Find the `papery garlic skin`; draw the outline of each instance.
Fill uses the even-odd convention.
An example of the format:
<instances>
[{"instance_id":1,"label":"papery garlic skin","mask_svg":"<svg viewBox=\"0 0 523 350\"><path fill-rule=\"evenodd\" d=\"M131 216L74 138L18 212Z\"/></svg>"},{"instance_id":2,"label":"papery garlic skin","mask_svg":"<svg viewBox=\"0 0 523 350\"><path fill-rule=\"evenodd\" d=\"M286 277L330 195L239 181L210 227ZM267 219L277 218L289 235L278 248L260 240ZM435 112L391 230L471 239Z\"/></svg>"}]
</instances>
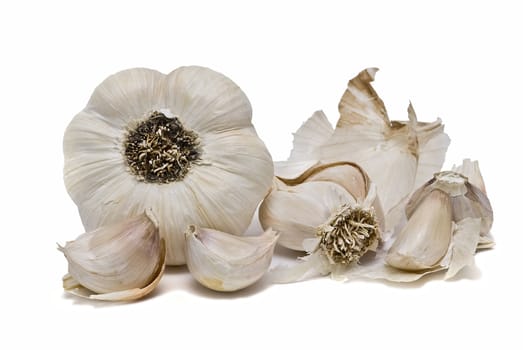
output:
<instances>
[{"instance_id":1,"label":"papery garlic skin","mask_svg":"<svg viewBox=\"0 0 523 350\"><path fill-rule=\"evenodd\" d=\"M93 231L82 234L75 240L67 243L58 249L64 254L68 262L68 273L64 278L64 289L78 295L103 300L132 300L143 296L153 290L163 273L165 262L165 243L159 234L156 220L151 213L144 214L123 220L119 223L101 227ZM87 291L77 291L77 289L86 289Z\"/></svg>"},{"instance_id":2,"label":"papery garlic skin","mask_svg":"<svg viewBox=\"0 0 523 350\"><path fill-rule=\"evenodd\" d=\"M294 137L294 147L287 163L302 163L306 161L321 161L325 162L344 161L354 162L363 168L378 188L378 195L387 218L386 223L387 229L392 229L400 221L406 199L411 192L430 178L433 174L441 169L450 140L444 132L441 120L430 123L418 122L412 104L408 109L408 121L390 121L383 103L372 86L377 68L368 68L349 81L348 86L339 104L340 117L334 130L322 112L317 112L299 128ZM291 165L285 167L277 164L275 174L279 177L281 169L288 169Z\"/></svg>"},{"instance_id":3,"label":"papery garlic skin","mask_svg":"<svg viewBox=\"0 0 523 350\"><path fill-rule=\"evenodd\" d=\"M190 224L213 228L239 235L245 231L257 206L270 187L273 175L272 159L263 142L259 139L251 122L252 109L247 97L235 83L223 75L203 67L180 67L167 75L153 70L139 68L122 71L109 77L95 89L85 109L72 120L64 135L64 180L68 192L77 206L87 232L104 225L116 223L128 217L140 214L148 207L158 219L160 236L166 240L168 265L185 264L185 246L184 229Z\"/></svg>"},{"instance_id":4,"label":"papery garlic skin","mask_svg":"<svg viewBox=\"0 0 523 350\"><path fill-rule=\"evenodd\" d=\"M237 236L214 230L190 225L186 231L186 247L187 265L193 277L204 286L217 291L230 292L245 288L257 282L266 272L269 268L276 243L278 239L278 233L270 229L258 236Z\"/></svg>"}]
</instances>

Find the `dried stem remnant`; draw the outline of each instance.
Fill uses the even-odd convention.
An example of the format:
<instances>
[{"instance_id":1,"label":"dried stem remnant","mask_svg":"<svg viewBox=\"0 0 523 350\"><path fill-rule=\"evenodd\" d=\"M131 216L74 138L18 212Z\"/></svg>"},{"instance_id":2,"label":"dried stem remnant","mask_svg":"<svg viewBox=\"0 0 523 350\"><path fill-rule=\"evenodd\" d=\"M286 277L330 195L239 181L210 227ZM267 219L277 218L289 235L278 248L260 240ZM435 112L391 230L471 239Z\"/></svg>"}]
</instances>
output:
<instances>
[{"instance_id":1,"label":"dried stem remnant","mask_svg":"<svg viewBox=\"0 0 523 350\"><path fill-rule=\"evenodd\" d=\"M177 117L169 118L162 113L156 111L151 113L149 118L139 123L134 129L129 132L125 141L125 155L131 172L141 181L152 183L168 183L182 180L188 172L192 164L200 159L200 151L197 133L190 130L185 129Z\"/></svg>"},{"instance_id":2,"label":"dried stem remnant","mask_svg":"<svg viewBox=\"0 0 523 350\"><path fill-rule=\"evenodd\" d=\"M360 257L368 251L371 247L377 243L379 235L379 229L375 214L372 210L362 208L358 206L352 207L346 204L341 206L339 210L333 214L326 224L319 227L317 234L321 239L318 246L332 264L350 264L351 262L358 261Z\"/></svg>"}]
</instances>

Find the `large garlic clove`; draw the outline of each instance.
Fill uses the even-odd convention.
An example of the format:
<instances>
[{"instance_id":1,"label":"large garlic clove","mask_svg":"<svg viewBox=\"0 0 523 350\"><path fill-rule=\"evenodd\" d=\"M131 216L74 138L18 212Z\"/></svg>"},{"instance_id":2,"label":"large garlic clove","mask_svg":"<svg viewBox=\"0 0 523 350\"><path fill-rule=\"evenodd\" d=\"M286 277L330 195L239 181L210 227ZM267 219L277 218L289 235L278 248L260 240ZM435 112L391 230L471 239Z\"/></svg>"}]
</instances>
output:
<instances>
[{"instance_id":1,"label":"large garlic clove","mask_svg":"<svg viewBox=\"0 0 523 350\"><path fill-rule=\"evenodd\" d=\"M66 243L64 247L59 246L59 250L63 253L69 263L68 272L63 279L64 290L73 294L92 299L120 301L137 299L149 293L157 286L164 271L166 251L164 239L160 239L157 222L149 211L141 215L126 219L116 224L101 227L93 231L82 234L76 240Z\"/></svg>"},{"instance_id":2,"label":"large garlic clove","mask_svg":"<svg viewBox=\"0 0 523 350\"><path fill-rule=\"evenodd\" d=\"M306 182L293 186L288 186L277 180L278 186L265 199L259 207L259 218L261 226L265 229L272 228L281 234L278 242L281 246L298 251L304 251L303 244L304 240L316 237L318 227L324 223L339 206L345 203L355 204L356 200L341 186L335 183L326 181Z\"/></svg>"},{"instance_id":3,"label":"large garlic clove","mask_svg":"<svg viewBox=\"0 0 523 350\"><path fill-rule=\"evenodd\" d=\"M413 193L406 207L406 211L407 217L410 217L420 201L429 193L434 189L439 189L445 192L450 196L452 209L452 217L454 222L458 222L468 218L477 218L481 220L480 233L480 238L477 249L490 248L494 246L494 240L490 233L493 221L493 211L489 200L485 192L481 188L485 188L477 162L470 163L468 160L464 160L462 167L455 167L456 170L462 170L481 187L477 187L470 182L469 178L455 171L445 171L435 174L433 178Z\"/></svg>"},{"instance_id":4,"label":"large garlic clove","mask_svg":"<svg viewBox=\"0 0 523 350\"><path fill-rule=\"evenodd\" d=\"M198 227L191 224L185 232L187 266L193 277L204 286L217 291L235 291L250 286L261 278L269 268L278 236L277 232L269 229L259 236L237 236L211 229Z\"/></svg>"},{"instance_id":5,"label":"large garlic clove","mask_svg":"<svg viewBox=\"0 0 523 350\"><path fill-rule=\"evenodd\" d=\"M452 223L452 211L450 198L445 192L435 189L426 196L417 207L405 226L398 235L394 243L389 250L385 261L390 265L399 269L412 271L416 271L436 268L447 253L450 243L453 230Z\"/></svg>"}]
</instances>

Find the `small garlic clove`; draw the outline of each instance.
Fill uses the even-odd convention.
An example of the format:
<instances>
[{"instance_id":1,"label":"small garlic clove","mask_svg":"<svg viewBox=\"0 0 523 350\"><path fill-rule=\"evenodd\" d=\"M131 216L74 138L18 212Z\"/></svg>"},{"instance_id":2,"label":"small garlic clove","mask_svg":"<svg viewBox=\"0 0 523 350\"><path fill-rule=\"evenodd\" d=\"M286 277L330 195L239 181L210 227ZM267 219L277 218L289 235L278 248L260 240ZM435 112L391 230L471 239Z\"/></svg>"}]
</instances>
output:
<instances>
[{"instance_id":1,"label":"small garlic clove","mask_svg":"<svg viewBox=\"0 0 523 350\"><path fill-rule=\"evenodd\" d=\"M217 291L235 291L250 286L261 278L269 268L276 243L279 235L270 228L259 236L237 236L227 233L211 229L198 227L191 224L185 232L187 265L193 277L204 286Z\"/></svg>"},{"instance_id":2,"label":"small garlic clove","mask_svg":"<svg viewBox=\"0 0 523 350\"><path fill-rule=\"evenodd\" d=\"M452 211L450 198L446 193L438 189L434 189L421 201L409 219L406 225L399 233L395 241L389 250L385 260L389 265L399 269L410 271L416 271L436 268L447 253L450 243L453 229L452 224Z\"/></svg>"},{"instance_id":3,"label":"small garlic clove","mask_svg":"<svg viewBox=\"0 0 523 350\"><path fill-rule=\"evenodd\" d=\"M150 293L158 284L164 271L166 251L164 241L159 235L157 222L151 212L148 211L144 214L126 219L116 224L101 227L93 231L82 234L75 240L67 243L62 247L57 248L64 254L69 264L67 273L63 279L63 287L69 293L92 299L115 301L124 301L138 299Z\"/></svg>"}]
</instances>

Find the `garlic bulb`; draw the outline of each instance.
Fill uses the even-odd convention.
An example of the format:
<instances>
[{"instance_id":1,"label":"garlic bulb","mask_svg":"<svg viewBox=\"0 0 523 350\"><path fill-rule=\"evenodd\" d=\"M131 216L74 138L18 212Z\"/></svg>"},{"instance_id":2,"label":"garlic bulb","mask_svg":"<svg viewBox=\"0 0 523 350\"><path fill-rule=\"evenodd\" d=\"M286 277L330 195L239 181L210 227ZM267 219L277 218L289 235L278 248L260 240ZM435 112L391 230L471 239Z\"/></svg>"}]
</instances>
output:
<instances>
[{"instance_id":1,"label":"garlic bulb","mask_svg":"<svg viewBox=\"0 0 523 350\"><path fill-rule=\"evenodd\" d=\"M495 244L489 232L493 221L492 209L485 193L469 181L467 177L456 171L445 171L435 174L433 178L412 194L406 208L408 222L394 237L381 248L374 260L361 265L350 271L344 278L361 277L383 279L399 282L407 282L416 280L429 273L446 269L445 279L453 277L463 268L474 263L474 255L477 249L491 247ZM453 169L466 172L471 179L484 187L478 164L465 159L462 165Z\"/></svg>"},{"instance_id":2,"label":"garlic bulb","mask_svg":"<svg viewBox=\"0 0 523 350\"><path fill-rule=\"evenodd\" d=\"M316 164L294 178L276 177L273 184L273 189L262 203L259 209L259 219L264 230L270 227L279 232L281 236L278 243L287 248L300 251L305 251L303 244L304 240L317 236L319 228L335 219L333 215L339 212L344 213L355 205L364 201L371 185L369 178L363 170L355 164L347 162ZM376 214L376 220L381 224L383 220L383 214L378 199L374 198L372 205Z\"/></svg>"},{"instance_id":3,"label":"garlic bulb","mask_svg":"<svg viewBox=\"0 0 523 350\"><path fill-rule=\"evenodd\" d=\"M167 265L185 264L184 248L185 244L184 230L190 224L213 228L239 235L245 231L257 206L270 187L273 175L272 159L263 142L259 139L251 122L251 105L242 90L228 78L206 67L180 67L167 75L152 70L139 68L123 71L111 76L95 89L86 107L71 122L64 134L64 180L69 194L77 205L86 230L90 231L103 225L117 223L125 218L142 213L148 207L158 219L160 236L166 240Z\"/></svg>"},{"instance_id":4,"label":"garlic bulb","mask_svg":"<svg viewBox=\"0 0 523 350\"><path fill-rule=\"evenodd\" d=\"M283 283L302 280L313 276L331 274L335 279L342 272L358 262L363 255L370 251L375 251L381 239L381 228L379 222L381 210L377 199L376 186L370 182L363 198L352 194L357 191L350 192L334 181L328 181L319 172L318 178L324 178L319 181L303 182L283 190L273 190L260 207L260 221L263 226L270 223L281 230L282 240L287 247L307 251L308 255L302 258L300 263L289 266L277 267L271 271L271 278L274 282ZM329 173L334 171L339 164L327 168ZM360 183L347 177L349 184ZM340 167L346 167L351 163L345 163ZM364 179L368 180L365 174L361 172Z\"/></svg>"},{"instance_id":5,"label":"garlic bulb","mask_svg":"<svg viewBox=\"0 0 523 350\"><path fill-rule=\"evenodd\" d=\"M68 272L63 279L64 288L67 292L84 297L101 300L131 300L140 298L149 293L157 286L164 271L165 259L165 241L160 238L156 220L149 211L141 215L123 220L116 224L101 227L93 231L82 234L76 240L66 243L64 247L59 246L59 250L63 253L69 263Z\"/></svg>"},{"instance_id":6,"label":"garlic bulb","mask_svg":"<svg viewBox=\"0 0 523 350\"><path fill-rule=\"evenodd\" d=\"M386 215L386 227L391 230L398 222L403 212L404 203L411 191L429 179L433 174L441 169L450 140L443 130L443 125L439 119L431 123L418 122L412 104L408 109L409 121L390 121L383 103L371 85L377 69L369 68L359 73L355 78L351 79L339 105L340 117L334 130L323 112L317 112L302 125L294 135L294 147L287 162L276 163L275 174L289 176L289 168L299 172L306 163L320 160L325 162L342 161L354 162L362 167L377 186L379 197Z\"/></svg>"},{"instance_id":7,"label":"garlic bulb","mask_svg":"<svg viewBox=\"0 0 523 350\"><path fill-rule=\"evenodd\" d=\"M186 249L187 265L193 277L203 285L217 291L235 291L250 286L261 278L269 268L276 243L279 235L274 231L269 229L259 236L244 236L240 237L211 229L190 225L186 232Z\"/></svg>"}]
</instances>

